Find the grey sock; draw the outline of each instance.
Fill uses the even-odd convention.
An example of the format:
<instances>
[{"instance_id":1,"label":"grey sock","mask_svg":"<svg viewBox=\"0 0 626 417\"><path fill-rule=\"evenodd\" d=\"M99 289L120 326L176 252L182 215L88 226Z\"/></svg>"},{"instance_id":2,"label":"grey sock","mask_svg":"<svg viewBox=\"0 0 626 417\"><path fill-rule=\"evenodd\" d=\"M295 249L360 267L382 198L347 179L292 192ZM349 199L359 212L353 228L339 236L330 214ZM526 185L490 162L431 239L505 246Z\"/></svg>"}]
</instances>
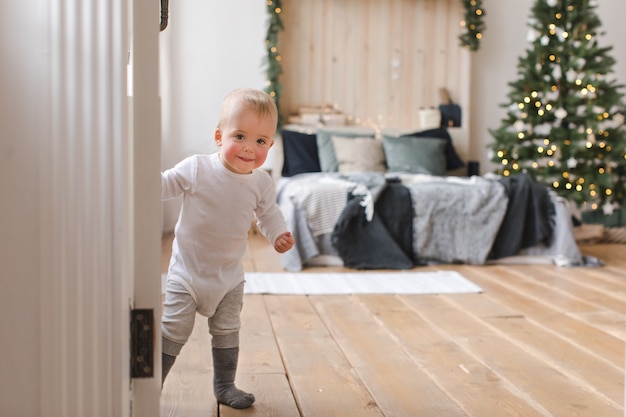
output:
<instances>
[{"instance_id":1,"label":"grey sock","mask_svg":"<svg viewBox=\"0 0 626 417\"><path fill-rule=\"evenodd\" d=\"M238 409L242 409L250 407L255 401L254 395L241 390L237 388L234 383L237 368L239 348L235 347L226 349L212 348L214 375L214 394L219 403Z\"/></svg>"},{"instance_id":2,"label":"grey sock","mask_svg":"<svg viewBox=\"0 0 626 417\"><path fill-rule=\"evenodd\" d=\"M172 356L165 353L162 353L162 387L165 380L165 379L174 363L176 359L176 356Z\"/></svg>"}]
</instances>

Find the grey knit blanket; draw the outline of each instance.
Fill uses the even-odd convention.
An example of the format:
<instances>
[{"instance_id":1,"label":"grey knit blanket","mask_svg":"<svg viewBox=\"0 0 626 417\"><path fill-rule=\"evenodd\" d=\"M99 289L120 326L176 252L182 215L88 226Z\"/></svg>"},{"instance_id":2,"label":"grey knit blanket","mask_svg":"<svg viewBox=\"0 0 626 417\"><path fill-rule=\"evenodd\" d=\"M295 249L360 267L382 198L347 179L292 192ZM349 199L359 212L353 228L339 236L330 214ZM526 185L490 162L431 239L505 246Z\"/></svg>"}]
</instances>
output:
<instances>
[{"instance_id":1,"label":"grey knit blanket","mask_svg":"<svg viewBox=\"0 0 626 417\"><path fill-rule=\"evenodd\" d=\"M485 264L507 209L508 198L504 186L497 181L474 176L470 178L450 177L426 177L421 180L419 176L411 177L402 178L402 183L410 190L414 209L414 250L421 263L435 262L450 263Z\"/></svg>"}]
</instances>

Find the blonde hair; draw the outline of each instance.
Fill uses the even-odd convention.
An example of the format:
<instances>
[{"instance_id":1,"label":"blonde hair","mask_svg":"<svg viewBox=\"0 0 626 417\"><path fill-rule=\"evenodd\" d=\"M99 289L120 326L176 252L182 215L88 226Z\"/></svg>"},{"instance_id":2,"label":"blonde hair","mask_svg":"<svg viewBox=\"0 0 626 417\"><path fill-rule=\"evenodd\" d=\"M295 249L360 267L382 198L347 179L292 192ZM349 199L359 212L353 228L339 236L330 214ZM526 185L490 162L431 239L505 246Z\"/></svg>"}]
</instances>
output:
<instances>
[{"instance_id":1,"label":"blonde hair","mask_svg":"<svg viewBox=\"0 0 626 417\"><path fill-rule=\"evenodd\" d=\"M242 105L249 109L253 110L259 117L270 117L278 120L278 113L276 105L272 97L268 94L261 90L250 88L240 88L232 91L226 95L222 103L221 108L220 115L217 126L219 128L226 123L232 112L233 108L237 105Z\"/></svg>"}]
</instances>

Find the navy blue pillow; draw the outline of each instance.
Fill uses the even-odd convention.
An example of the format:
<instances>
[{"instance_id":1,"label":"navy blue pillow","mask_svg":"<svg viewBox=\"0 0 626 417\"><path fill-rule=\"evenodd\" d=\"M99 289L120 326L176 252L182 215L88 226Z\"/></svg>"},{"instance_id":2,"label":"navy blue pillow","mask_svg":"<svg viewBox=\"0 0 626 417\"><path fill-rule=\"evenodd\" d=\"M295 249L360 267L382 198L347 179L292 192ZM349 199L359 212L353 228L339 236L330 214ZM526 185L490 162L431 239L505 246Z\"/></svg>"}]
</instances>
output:
<instances>
[{"instance_id":1,"label":"navy blue pillow","mask_svg":"<svg viewBox=\"0 0 626 417\"><path fill-rule=\"evenodd\" d=\"M283 144L283 155L284 157L282 171L281 173L283 177L290 177L301 173L316 172L321 172L317 145L316 134L307 133L289 130L282 130L281 133Z\"/></svg>"},{"instance_id":2,"label":"navy blue pillow","mask_svg":"<svg viewBox=\"0 0 626 417\"><path fill-rule=\"evenodd\" d=\"M424 130L409 134L402 135L409 137L438 138L446 140L446 145L444 151L446 159L446 168L448 171L464 167L465 163L461 159L457 153L452 142L452 139L445 127Z\"/></svg>"}]
</instances>

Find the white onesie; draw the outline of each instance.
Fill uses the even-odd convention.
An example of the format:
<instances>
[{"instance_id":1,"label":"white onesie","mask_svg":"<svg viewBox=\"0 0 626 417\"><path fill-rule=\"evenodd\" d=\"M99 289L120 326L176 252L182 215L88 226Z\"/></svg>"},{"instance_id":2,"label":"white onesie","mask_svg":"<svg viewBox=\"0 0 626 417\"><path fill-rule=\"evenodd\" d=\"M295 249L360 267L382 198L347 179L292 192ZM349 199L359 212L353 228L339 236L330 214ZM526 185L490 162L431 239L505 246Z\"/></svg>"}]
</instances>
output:
<instances>
[{"instance_id":1,"label":"white onesie","mask_svg":"<svg viewBox=\"0 0 626 417\"><path fill-rule=\"evenodd\" d=\"M280 234L287 231L283 216L276 202L276 194L272 178L268 173L258 168L250 174L238 174L230 171L219 161L219 154L197 155L186 158L171 169L164 171L161 177L162 184L161 199L166 200L183 195L182 207L175 228L175 234L167 279L177 281L187 289L196 303L198 313L211 318L223 296L245 280L242 258L245 253L249 229L256 214L257 224L262 234L273 244Z\"/></svg>"}]
</instances>

